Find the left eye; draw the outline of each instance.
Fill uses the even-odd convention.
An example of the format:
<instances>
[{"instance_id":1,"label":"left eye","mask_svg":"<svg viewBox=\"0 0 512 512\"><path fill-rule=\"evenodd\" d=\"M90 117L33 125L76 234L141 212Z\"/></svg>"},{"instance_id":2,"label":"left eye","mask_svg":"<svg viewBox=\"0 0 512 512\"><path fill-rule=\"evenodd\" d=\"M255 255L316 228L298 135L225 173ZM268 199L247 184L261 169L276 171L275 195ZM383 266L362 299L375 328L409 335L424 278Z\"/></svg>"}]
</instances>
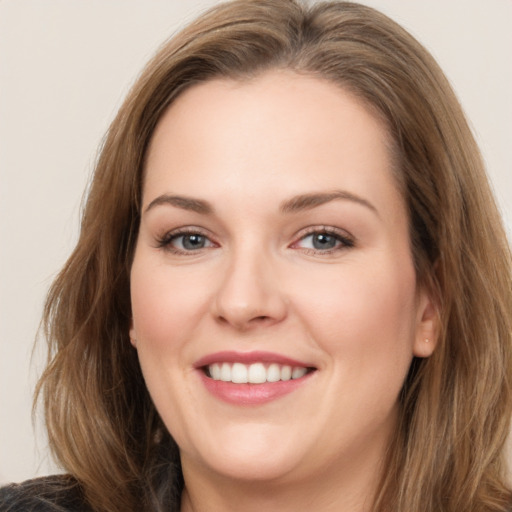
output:
<instances>
[{"instance_id":1,"label":"left eye","mask_svg":"<svg viewBox=\"0 0 512 512\"><path fill-rule=\"evenodd\" d=\"M188 234L181 234L173 236L168 244L176 249L184 251L191 251L198 250L209 247L213 245L211 241L205 236L201 234L197 233L192 233Z\"/></svg>"},{"instance_id":2,"label":"left eye","mask_svg":"<svg viewBox=\"0 0 512 512\"><path fill-rule=\"evenodd\" d=\"M324 232L316 232L305 236L299 240L296 245L297 246L304 249L308 249L318 251L330 251L345 247L350 247L354 244L350 240L340 235Z\"/></svg>"}]
</instances>

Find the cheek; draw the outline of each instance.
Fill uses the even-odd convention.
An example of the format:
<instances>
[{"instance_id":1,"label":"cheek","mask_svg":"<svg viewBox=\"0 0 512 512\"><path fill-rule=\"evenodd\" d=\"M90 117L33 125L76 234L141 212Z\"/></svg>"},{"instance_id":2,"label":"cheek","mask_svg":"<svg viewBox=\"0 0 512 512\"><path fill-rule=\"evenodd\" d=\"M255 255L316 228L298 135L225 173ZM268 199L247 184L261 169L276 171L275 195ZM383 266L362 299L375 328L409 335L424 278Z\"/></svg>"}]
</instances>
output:
<instances>
[{"instance_id":1,"label":"cheek","mask_svg":"<svg viewBox=\"0 0 512 512\"><path fill-rule=\"evenodd\" d=\"M191 332L197 324L206 307L206 294L202 286L202 277L185 269L181 269L177 272L160 265L151 266L139 264L135 259L131 274L131 293L133 324L136 339L151 344L155 349L164 350L172 350L181 344L181 342L191 336Z\"/></svg>"},{"instance_id":2,"label":"cheek","mask_svg":"<svg viewBox=\"0 0 512 512\"><path fill-rule=\"evenodd\" d=\"M194 336L198 317L203 309L201 303L203 295L193 275L187 275L187 271L173 272L167 267L158 263L153 263L152 258L144 258L140 256L134 260L131 273L132 330L142 371L147 387L155 405L165 423L177 440L186 437L186 431L182 427L185 423L186 404L194 403L195 398L187 383L183 378L184 371L190 371L190 341Z\"/></svg>"},{"instance_id":3,"label":"cheek","mask_svg":"<svg viewBox=\"0 0 512 512\"><path fill-rule=\"evenodd\" d=\"M335 272L317 273L309 276L314 286L299 287L294 291L296 308L300 309L300 315L305 321L312 337L327 352L334 358L340 358L344 361L353 358L361 359L361 364L379 358L384 364L386 360L394 361L401 366L407 366L411 357L414 337L416 316L415 299L415 275L413 265L406 260L406 264L398 265L391 262L382 262L380 266L375 260L371 265L349 265Z\"/></svg>"}]
</instances>

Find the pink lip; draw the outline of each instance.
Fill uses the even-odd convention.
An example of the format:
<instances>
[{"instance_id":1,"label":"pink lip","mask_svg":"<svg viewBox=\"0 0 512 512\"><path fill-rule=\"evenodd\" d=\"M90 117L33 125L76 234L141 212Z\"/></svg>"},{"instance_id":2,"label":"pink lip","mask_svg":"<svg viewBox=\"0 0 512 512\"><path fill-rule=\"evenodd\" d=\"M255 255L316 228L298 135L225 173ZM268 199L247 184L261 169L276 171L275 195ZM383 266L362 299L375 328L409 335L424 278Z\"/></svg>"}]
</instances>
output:
<instances>
[{"instance_id":1,"label":"pink lip","mask_svg":"<svg viewBox=\"0 0 512 512\"><path fill-rule=\"evenodd\" d=\"M207 376L201 370L199 373L202 381L208 391L213 395L223 401L240 406L257 405L263 404L277 399L292 392L304 384L310 377L314 373L308 373L303 377L286 381L281 381L273 383L253 384L237 384L229 382L217 381Z\"/></svg>"},{"instance_id":2,"label":"pink lip","mask_svg":"<svg viewBox=\"0 0 512 512\"><path fill-rule=\"evenodd\" d=\"M298 367L312 367L313 365L286 357L275 353L260 351L245 352L227 351L221 351L203 357L194 364L195 368L199 368L216 363L228 362L230 363L239 362L245 364L250 364L258 362L269 363L276 363L282 365L288 365Z\"/></svg>"},{"instance_id":3,"label":"pink lip","mask_svg":"<svg viewBox=\"0 0 512 512\"><path fill-rule=\"evenodd\" d=\"M205 387L214 396L225 402L241 406L258 405L268 403L292 392L304 384L315 372L308 373L303 377L286 381L270 382L259 384L236 384L231 382L217 381L209 377L204 373L203 368L214 363L231 362L229 363L239 362L245 364L251 364L256 362L273 363L295 367L302 367L311 368L312 365L277 354L268 352L255 351L246 353L230 351L212 353L200 359L194 365Z\"/></svg>"}]
</instances>

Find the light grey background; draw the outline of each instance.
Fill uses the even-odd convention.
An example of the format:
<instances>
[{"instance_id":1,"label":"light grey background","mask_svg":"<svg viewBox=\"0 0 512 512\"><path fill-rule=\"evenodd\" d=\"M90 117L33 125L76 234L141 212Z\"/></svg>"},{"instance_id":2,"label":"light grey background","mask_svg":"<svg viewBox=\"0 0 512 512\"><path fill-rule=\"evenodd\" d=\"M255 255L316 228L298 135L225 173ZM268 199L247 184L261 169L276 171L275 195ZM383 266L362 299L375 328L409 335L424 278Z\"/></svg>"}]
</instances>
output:
<instances>
[{"instance_id":1,"label":"light grey background","mask_svg":"<svg viewBox=\"0 0 512 512\"><path fill-rule=\"evenodd\" d=\"M57 471L48 457L43 427L38 416L34 433L30 418L32 390L42 366L44 349L36 349L31 363L31 351L38 326L45 294L52 280L70 252L77 237L81 199L93 167L100 141L122 100L143 65L165 39L205 8L217 2L209 0L0 0L0 482L17 481ZM378 8L402 24L434 54L450 79L466 111L482 150L510 234L512 230L512 62L512 0L363 0L367 4Z\"/></svg>"}]
</instances>

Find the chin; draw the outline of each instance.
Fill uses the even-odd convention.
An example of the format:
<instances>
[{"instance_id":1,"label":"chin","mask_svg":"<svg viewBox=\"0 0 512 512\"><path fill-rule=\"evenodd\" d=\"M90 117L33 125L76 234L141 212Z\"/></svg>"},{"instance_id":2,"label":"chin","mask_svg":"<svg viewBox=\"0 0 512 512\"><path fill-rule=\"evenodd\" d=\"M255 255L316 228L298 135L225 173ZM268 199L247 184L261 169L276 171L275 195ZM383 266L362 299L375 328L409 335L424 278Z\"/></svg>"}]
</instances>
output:
<instances>
[{"instance_id":1,"label":"chin","mask_svg":"<svg viewBox=\"0 0 512 512\"><path fill-rule=\"evenodd\" d=\"M257 483L262 483L277 482L285 479L288 475L293 474L297 464L288 458L270 457L268 455L252 459L240 457L235 458L227 456L224 460L216 461L211 465L209 465L209 469L216 474L233 481Z\"/></svg>"},{"instance_id":2,"label":"chin","mask_svg":"<svg viewBox=\"0 0 512 512\"><path fill-rule=\"evenodd\" d=\"M259 432L245 426L242 433L230 431L223 439L217 438L214 443L206 439L203 448L195 451L193 458L197 464L222 477L242 481L264 482L279 480L294 472L300 466L302 458L301 454L303 450L298 450L299 445L297 439L293 440L275 432ZM187 457L186 452L181 450L182 464Z\"/></svg>"}]
</instances>

